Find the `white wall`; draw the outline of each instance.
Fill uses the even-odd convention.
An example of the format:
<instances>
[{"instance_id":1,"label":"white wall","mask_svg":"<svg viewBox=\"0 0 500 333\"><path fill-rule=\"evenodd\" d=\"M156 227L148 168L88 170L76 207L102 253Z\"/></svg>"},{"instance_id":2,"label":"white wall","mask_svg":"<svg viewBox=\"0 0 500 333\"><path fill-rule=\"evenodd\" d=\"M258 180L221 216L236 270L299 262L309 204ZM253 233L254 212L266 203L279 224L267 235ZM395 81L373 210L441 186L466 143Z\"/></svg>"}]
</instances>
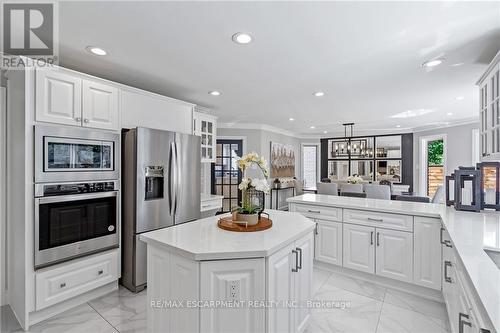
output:
<instances>
[{"instance_id":1,"label":"white wall","mask_svg":"<svg viewBox=\"0 0 500 333\"><path fill-rule=\"evenodd\" d=\"M463 125L441 128L414 133L414 178L414 185L416 193L420 193L420 168L425 166L424 161L420 161L420 147L421 139L425 137L439 135L446 135L446 159L445 163L447 176L460 166L472 166L473 163L472 158L473 130L479 128L479 123L471 123Z\"/></svg>"},{"instance_id":2,"label":"white wall","mask_svg":"<svg viewBox=\"0 0 500 333\"><path fill-rule=\"evenodd\" d=\"M6 267L7 261L6 240L6 205L5 201L6 187L6 145L6 127L5 129L6 121L6 91L4 87L0 87L0 306L8 303L7 294L7 272Z\"/></svg>"}]
</instances>

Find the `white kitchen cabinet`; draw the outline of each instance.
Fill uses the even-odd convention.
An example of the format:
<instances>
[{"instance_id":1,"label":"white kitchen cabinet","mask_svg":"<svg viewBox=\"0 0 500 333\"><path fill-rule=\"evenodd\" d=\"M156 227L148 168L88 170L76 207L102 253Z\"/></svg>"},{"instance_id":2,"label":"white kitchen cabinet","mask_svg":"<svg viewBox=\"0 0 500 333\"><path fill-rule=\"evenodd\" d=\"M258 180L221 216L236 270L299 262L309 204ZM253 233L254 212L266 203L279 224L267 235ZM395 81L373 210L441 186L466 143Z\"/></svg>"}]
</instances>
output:
<instances>
[{"instance_id":1,"label":"white kitchen cabinet","mask_svg":"<svg viewBox=\"0 0 500 333\"><path fill-rule=\"evenodd\" d=\"M188 103L163 96L132 88L125 88L120 90L121 108L121 120L123 128L145 127L150 128L192 134L192 112L193 104Z\"/></svg>"},{"instance_id":2,"label":"white kitchen cabinet","mask_svg":"<svg viewBox=\"0 0 500 333\"><path fill-rule=\"evenodd\" d=\"M103 83L96 80L85 79L71 71L60 67L53 69L36 69L36 76L35 98L36 108L35 117L37 121L61 124L113 130L120 130L119 117L119 104L118 89L112 85Z\"/></svg>"},{"instance_id":3,"label":"white kitchen cabinet","mask_svg":"<svg viewBox=\"0 0 500 333\"><path fill-rule=\"evenodd\" d=\"M98 82L87 80L83 80L83 93L82 118L83 126L88 127L112 130L117 130L120 128L119 123L119 91L116 87Z\"/></svg>"},{"instance_id":4,"label":"white kitchen cabinet","mask_svg":"<svg viewBox=\"0 0 500 333\"><path fill-rule=\"evenodd\" d=\"M400 231L376 228L376 268L375 272L377 275L411 283L413 279L413 237L412 233Z\"/></svg>"},{"instance_id":5,"label":"white kitchen cabinet","mask_svg":"<svg viewBox=\"0 0 500 333\"><path fill-rule=\"evenodd\" d=\"M441 290L441 244L440 240L441 226L441 220L435 218L415 217L414 222L414 265L413 269L414 273L413 278L414 283L426 287L438 290Z\"/></svg>"},{"instance_id":6,"label":"white kitchen cabinet","mask_svg":"<svg viewBox=\"0 0 500 333\"><path fill-rule=\"evenodd\" d=\"M342 223L338 222L328 221L317 219L315 220L317 224L315 235L315 259L327 263L342 266L342 241L343 237L342 232Z\"/></svg>"},{"instance_id":7,"label":"white kitchen cabinet","mask_svg":"<svg viewBox=\"0 0 500 333\"><path fill-rule=\"evenodd\" d=\"M304 332L310 319L310 311L305 302L311 300L312 294L313 254L313 238L312 234L308 234L295 242L272 255L268 258L267 263L268 280L267 283L267 295L269 301L280 302L278 308L270 308L268 311L267 332ZM297 307L290 306L295 302Z\"/></svg>"},{"instance_id":8,"label":"white kitchen cabinet","mask_svg":"<svg viewBox=\"0 0 500 333\"><path fill-rule=\"evenodd\" d=\"M215 301L252 301L265 299L265 258L256 259L211 261L200 262L200 284L201 288L200 297L201 300ZM239 332L265 332L265 312L263 307L250 309L244 308L202 308L200 312L200 324L203 332L232 332L236 326Z\"/></svg>"},{"instance_id":9,"label":"white kitchen cabinet","mask_svg":"<svg viewBox=\"0 0 500 333\"><path fill-rule=\"evenodd\" d=\"M193 111L193 134L201 137L201 162L211 163L215 162L216 154L216 141L217 121L217 117L206 113L198 111ZM208 110L204 108L201 108L197 106L195 110Z\"/></svg>"},{"instance_id":10,"label":"white kitchen cabinet","mask_svg":"<svg viewBox=\"0 0 500 333\"><path fill-rule=\"evenodd\" d=\"M500 158L500 51L495 57L484 74L477 83L479 87L480 101L479 109L481 154L483 160L495 160Z\"/></svg>"},{"instance_id":11,"label":"white kitchen cabinet","mask_svg":"<svg viewBox=\"0 0 500 333\"><path fill-rule=\"evenodd\" d=\"M274 302L292 301L294 296L295 288L294 284L295 280L295 273L294 273L296 261L295 254L295 248L293 243L269 257L267 264L268 274L268 279L267 283L268 289L267 294L269 301ZM271 307L268 311L269 316L267 332L293 332L295 323L293 313L294 309L291 307Z\"/></svg>"},{"instance_id":12,"label":"white kitchen cabinet","mask_svg":"<svg viewBox=\"0 0 500 333\"><path fill-rule=\"evenodd\" d=\"M343 224L343 266L352 269L369 273L375 273L375 243L374 245L375 228L371 227L349 224Z\"/></svg>"},{"instance_id":13,"label":"white kitchen cabinet","mask_svg":"<svg viewBox=\"0 0 500 333\"><path fill-rule=\"evenodd\" d=\"M35 87L35 115L36 121L80 126L82 123L82 118L81 114L82 108L81 102L82 94L81 86L83 81L69 71L62 68L56 69L40 69L36 70Z\"/></svg>"}]
</instances>

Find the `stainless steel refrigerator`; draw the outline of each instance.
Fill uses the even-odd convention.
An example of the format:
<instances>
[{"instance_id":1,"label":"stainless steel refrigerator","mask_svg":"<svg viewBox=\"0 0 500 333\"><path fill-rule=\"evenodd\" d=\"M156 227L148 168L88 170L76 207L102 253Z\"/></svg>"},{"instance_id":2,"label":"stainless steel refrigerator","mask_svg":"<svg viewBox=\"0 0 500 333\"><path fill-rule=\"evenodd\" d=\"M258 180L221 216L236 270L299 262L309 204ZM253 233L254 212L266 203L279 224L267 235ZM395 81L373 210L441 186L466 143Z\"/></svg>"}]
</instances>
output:
<instances>
[{"instance_id":1,"label":"stainless steel refrigerator","mask_svg":"<svg viewBox=\"0 0 500 333\"><path fill-rule=\"evenodd\" d=\"M136 292L145 288L147 280L147 257L146 246L138 237L142 233L171 226L200 218L200 181L201 175L200 152L200 138L193 135L138 127L134 129L124 130L122 134L122 208L123 231L122 236L122 270L121 283L130 290Z\"/></svg>"}]
</instances>

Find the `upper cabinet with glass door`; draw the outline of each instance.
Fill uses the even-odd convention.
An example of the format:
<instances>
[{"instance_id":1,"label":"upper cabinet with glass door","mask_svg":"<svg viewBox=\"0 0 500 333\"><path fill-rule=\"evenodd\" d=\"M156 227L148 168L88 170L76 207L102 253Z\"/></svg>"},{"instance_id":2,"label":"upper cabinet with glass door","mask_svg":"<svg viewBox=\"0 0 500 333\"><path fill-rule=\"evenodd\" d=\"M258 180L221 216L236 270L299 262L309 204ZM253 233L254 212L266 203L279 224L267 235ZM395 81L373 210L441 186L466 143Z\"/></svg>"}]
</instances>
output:
<instances>
[{"instance_id":1,"label":"upper cabinet with glass door","mask_svg":"<svg viewBox=\"0 0 500 333\"><path fill-rule=\"evenodd\" d=\"M206 113L209 110L207 109L196 106L193 115L193 134L201 137L201 162L204 163L204 162L209 163L215 162L216 154L216 137L217 121L217 117Z\"/></svg>"},{"instance_id":2,"label":"upper cabinet with glass door","mask_svg":"<svg viewBox=\"0 0 500 333\"><path fill-rule=\"evenodd\" d=\"M495 57L490 65L478 82L480 96L479 100L480 106L479 111L481 155L481 160L496 160L500 158L500 51Z\"/></svg>"}]
</instances>

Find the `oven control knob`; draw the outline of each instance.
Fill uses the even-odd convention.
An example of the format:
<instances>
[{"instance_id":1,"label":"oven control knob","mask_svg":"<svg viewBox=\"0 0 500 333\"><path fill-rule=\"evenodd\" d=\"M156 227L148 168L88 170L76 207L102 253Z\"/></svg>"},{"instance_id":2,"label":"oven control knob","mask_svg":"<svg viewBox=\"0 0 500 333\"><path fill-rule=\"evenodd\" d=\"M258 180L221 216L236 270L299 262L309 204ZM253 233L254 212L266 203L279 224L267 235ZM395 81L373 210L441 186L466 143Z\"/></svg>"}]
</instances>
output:
<instances>
[{"instance_id":1,"label":"oven control knob","mask_svg":"<svg viewBox=\"0 0 500 333\"><path fill-rule=\"evenodd\" d=\"M111 232L115 230L115 227L113 225L109 225L111 226L108 226L108 231Z\"/></svg>"}]
</instances>

